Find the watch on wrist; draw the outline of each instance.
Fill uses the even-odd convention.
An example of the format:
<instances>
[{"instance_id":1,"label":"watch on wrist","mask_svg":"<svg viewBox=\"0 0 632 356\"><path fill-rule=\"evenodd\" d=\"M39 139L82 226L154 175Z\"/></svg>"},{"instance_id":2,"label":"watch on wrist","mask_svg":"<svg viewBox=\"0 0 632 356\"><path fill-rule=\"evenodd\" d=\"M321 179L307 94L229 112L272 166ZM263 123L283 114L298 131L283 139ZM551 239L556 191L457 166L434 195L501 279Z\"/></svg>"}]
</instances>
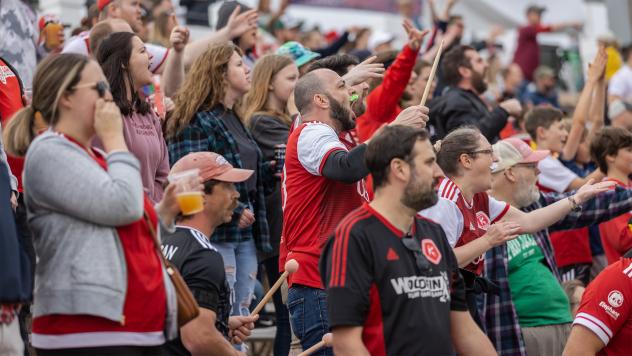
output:
<instances>
[{"instance_id":1,"label":"watch on wrist","mask_svg":"<svg viewBox=\"0 0 632 356\"><path fill-rule=\"evenodd\" d=\"M571 208L571 212L580 212L582 209L581 205L577 203L573 196L569 196L568 199L570 203Z\"/></svg>"}]
</instances>

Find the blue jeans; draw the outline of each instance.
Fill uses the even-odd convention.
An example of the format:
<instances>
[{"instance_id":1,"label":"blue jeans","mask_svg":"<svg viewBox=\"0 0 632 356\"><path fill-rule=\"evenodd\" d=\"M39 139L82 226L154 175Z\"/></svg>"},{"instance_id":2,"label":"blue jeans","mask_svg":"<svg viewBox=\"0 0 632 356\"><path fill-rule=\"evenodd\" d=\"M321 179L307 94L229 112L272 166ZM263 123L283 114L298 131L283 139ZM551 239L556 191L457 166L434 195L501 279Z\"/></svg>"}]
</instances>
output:
<instances>
[{"instance_id":1,"label":"blue jeans","mask_svg":"<svg viewBox=\"0 0 632 356\"><path fill-rule=\"evenodd\" d=\"M250 314L249 307L254 295L254 290L257 273L257 265L256 248L253 240L249 240L243 242L213 243L223 258L227 281L230 287L232 296L232 311L231 315L239 315L246 316Z\"/></svg>"},{"instance_id":2,"label":"blue jeans","mask_svg":"<svg viewBox=\"0 0 632 356\"><path fill-rule=\"evenodd\" d=\"M327 312L327 296L325 290L298 285L293 285L288 292L288 298L287 302L290 315L290 320L294 334L300 339L303 351L310 347L321 341L324 334L329 333L329 326ZM330 348L323 348L312 355L333 356L333 350Z\"/></svg>"},{"instance_id":3,"label":"blue jeans","mask_svg":"<svg viewBox=\"0 0 632 356\"><path fill-rule=\"evenodd\" d=\"M250 313L249 308L254 295L254 291L257 273L257 261L255 244L253 240L238 242L212 243L222 256L225 268L226 278L231 290L231 296L232 310L231 315L235 316L239 315L247 317ZM235 349L246 351L239 345L235 345Z\"/></svg>"}]
</instances>

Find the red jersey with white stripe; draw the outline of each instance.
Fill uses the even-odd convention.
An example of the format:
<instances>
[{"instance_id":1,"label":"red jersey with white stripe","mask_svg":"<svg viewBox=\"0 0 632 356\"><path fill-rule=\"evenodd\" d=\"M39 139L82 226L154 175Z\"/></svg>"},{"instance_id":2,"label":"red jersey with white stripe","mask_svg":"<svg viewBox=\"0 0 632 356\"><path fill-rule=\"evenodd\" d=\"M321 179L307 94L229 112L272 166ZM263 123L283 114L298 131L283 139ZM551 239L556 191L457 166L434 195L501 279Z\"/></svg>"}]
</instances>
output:
<instances>
[{"instance_id":1,"label":"red jersey with white stripe","mask_svg":"<svg viewBox=\"0 0 632 356\"><path fill-rule=\"evenodd\" d=\"M581 325L587 328L597 335L606 346L600 351L599 355L618 356L626 356L632 354L632 258L632 254L628 253L625 257L605 269L590 283L585 291L573 325Z\"/></svg>"},{"instance_id":2,"label":"red jersey with white stripe","mask_svg":"<svg viewBox=\"0 0 632 356\"><path fill-rule=\"evenodd\" d=\"M421 215L439 223L444 230L449 242L452 247L460 247L486 234L490 225L502 219L509 209L509 204L496 200L485 192L477 193L470 202L466 201L457 185L448 178L444 178L439 186L438 193L440 198L437 204L420 212ZM464 268L478 275L482 274L484 263L484 256L482 255Z\"/></svg>"},{"instance_id":3,"label":"red jersey with white stripe","mask_svg":"<svg viewBox=\"0 0 632 356\"><path fill-rule=\"evenodd\" d=\"M75 53L90 56L90 31L84 31L70 39L63 49L61 53ZM144 45L152 57L150 63L150 71L155 74L166 60L170 49L164 47L148 43Z\"/></svg>"},{"instance_id":4,"label":"red jersey with white stripe","mask_svg":"<svg viewBox=\"0 0 632 356\"><path fill-rule=\"evenodd\" d=\"M351 184L345 184L322 176L322 169L329 155L340 150L348 151L357 144L348 136L342 140L330 126L319 122L301 123L289 136L287 144L282 186L283 210L283 227L280 258L281 269L287 259L296 259L300 265L299 270L288 278L289 285L296 283L315 288L323 288L318 269L318 261L323 245L341 220L349 213L360 206L366 199L366 188L364 180Z\"/></svg>"}]
</instances>

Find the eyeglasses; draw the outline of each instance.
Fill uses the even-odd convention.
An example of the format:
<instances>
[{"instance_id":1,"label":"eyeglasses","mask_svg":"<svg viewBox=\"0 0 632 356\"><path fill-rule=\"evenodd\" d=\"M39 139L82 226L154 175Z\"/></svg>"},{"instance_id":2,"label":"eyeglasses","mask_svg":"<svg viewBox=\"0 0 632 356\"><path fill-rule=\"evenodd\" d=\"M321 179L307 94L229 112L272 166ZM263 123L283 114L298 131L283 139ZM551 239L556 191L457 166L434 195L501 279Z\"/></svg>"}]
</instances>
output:
<instances>
[{"instance_id":1,"label":"eyeglasses","mask_svg":"<svg viewBox=\"0 0 632 356\"><path fill-rule=\"evenodd\" d=\"M536 162L532 163L518 163L513 166L516 167L522 167L531 169L535 169L538 168L538 163Z\"/></svg>"},{"instance_id":2,"label":"eyeglasses","mask_svg":"<svg viewBox=\"0 0 632 356\"><path fill-rule=\"evenodd\" d=\"M89 83L73 86L72 90L76 89L87 88L91 89L96 90L100 98L104 98L107 91L111 91L108 83L104 81L99 81L95 83Z\"/></svg>"},{"instance_id":3,"label":"eyeglasses","mask_svg":"<svg viewBox=\"0 0 632 356\"><path fill-rule=\"evenodd\" d=\"M414 238L410 235L405 235L401 240L404 246L414 254L415 259L417 267L422 271L426 271L430 269L430 264L429 262L423 253L421 247L421 243Z\"/></svg>"},{"instance_id":4,"label":"eyeglasses","mask_svg":"<svg viewBox=\"0 0 632 356\"><path fill-rule=\"evenodd\" d=\"M467 153L471 155L478 154L484 154L493 155L494 151L494 150L490 148L491 149L478 150L469 152Z\"/></svg>"}]
</instances>

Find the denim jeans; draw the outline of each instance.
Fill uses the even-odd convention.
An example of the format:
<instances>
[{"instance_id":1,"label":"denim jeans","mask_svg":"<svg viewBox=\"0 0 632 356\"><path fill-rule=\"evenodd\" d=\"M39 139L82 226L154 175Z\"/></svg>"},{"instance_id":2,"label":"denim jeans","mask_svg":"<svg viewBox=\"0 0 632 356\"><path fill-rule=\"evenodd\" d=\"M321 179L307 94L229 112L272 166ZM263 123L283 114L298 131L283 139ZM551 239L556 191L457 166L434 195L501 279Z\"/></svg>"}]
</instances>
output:
<instances>
[{"instance_id":1,"label":"denim jeans","mask_svg":"<svg viewBox=\"0 0 632 356\"><path fill-rule=\"evenodd\" d=\"M274 356L287 356L290 350L291 334L288 310L282 300L281 289L278 289L273 295L273 301L275 309L276 323L276 331L273 352ZM266 272L269 283L274 283L280 276L278 268L278 256L277 256L266 259L261 262Z\"/></svg>"},{"instance_id":2,"label":"denim jeans","mask_svg":"<svg viewBox=\"0 0 632 356\"><path fill-rule=\"evenodd\" d=\"M329 332L329 326L327 312L326 292L324 290L298 285L293 285L288 292L288 308L290 315L290 321L292 325L292 329L296 336L300 339L303 350L309 348L322 340L323 335ZM333 356L333 352L331 348L323 348L312 355Z\"/></svg>"},{"instance_id":3,"label":"denim jeans","mask_svg":"<svg viewBox=\"0 0 632 356\"><path fill-rule=\"evenodd\" d=\"M234 316L239 315L246 316L250 314L249 308L254 295L254 291L257 273L257 262L255 242L252 240L240 242L212 243L212 244L222 256L224 263L227 281L231 289L232 315ZM245 351L240 345L236 345L235 349Z\"/></svg>"}]
</instances>

